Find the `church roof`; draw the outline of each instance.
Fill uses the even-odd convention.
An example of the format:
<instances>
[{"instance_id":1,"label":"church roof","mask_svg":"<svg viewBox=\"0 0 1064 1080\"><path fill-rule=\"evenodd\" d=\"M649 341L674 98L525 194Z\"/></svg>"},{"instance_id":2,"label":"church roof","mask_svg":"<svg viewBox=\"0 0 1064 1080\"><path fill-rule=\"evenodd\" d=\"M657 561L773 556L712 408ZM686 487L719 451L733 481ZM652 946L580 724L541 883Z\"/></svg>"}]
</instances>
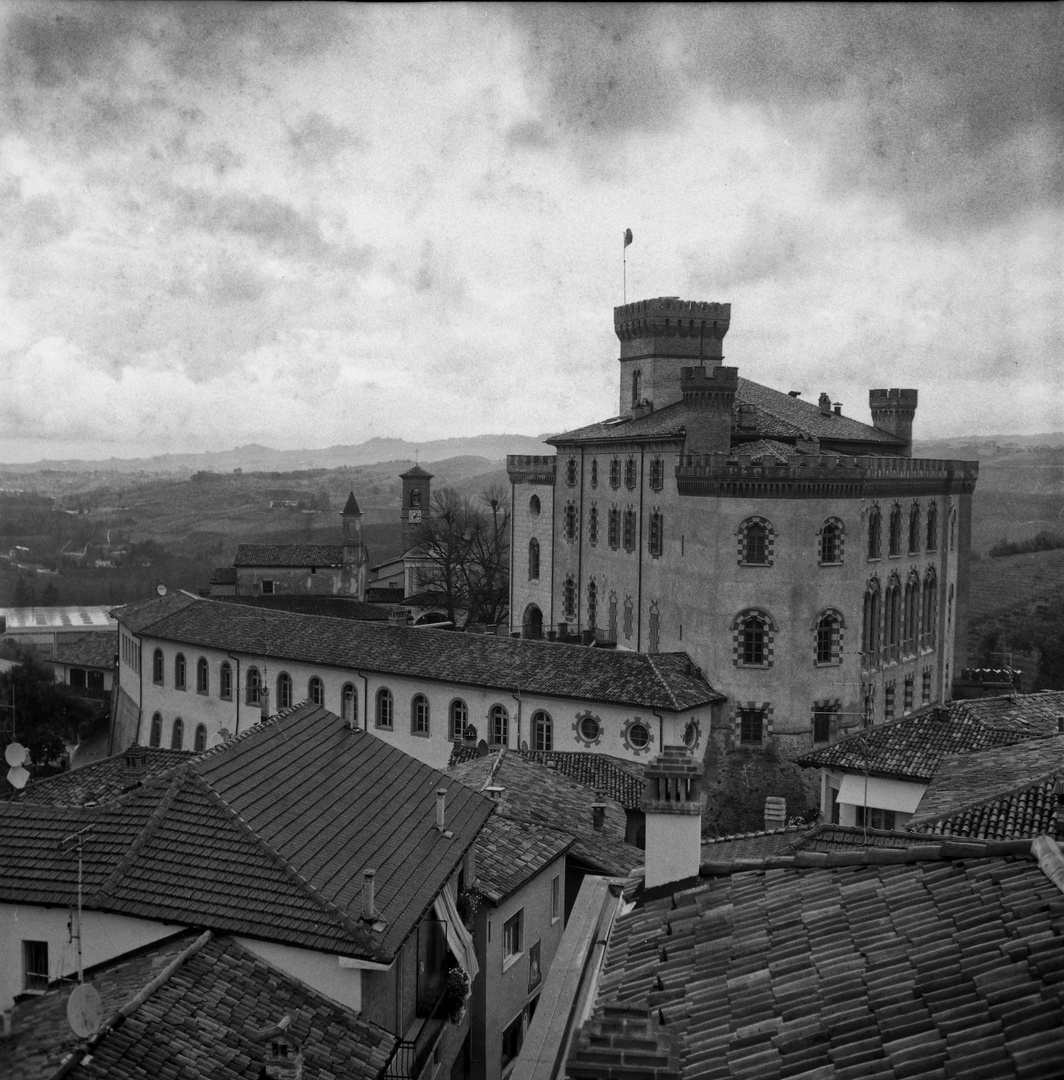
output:
<instances>
[{"instance_id":1,"label":"church roof","mask_svg":"<svg viewBox=\"0 0 1064 1080\"><path fill-rule=\"evenodd\" d=\"M352 490L349 494L347 501L342 512L342 516L357 516L361 515L361 511Z\"/></svg>"},{"instance_id":2,"label":"church roof","mask_svg":"<svg viewBox=\"0 0 1064 1080\"><path fill-rule=\"evenodd\" d=\"M430 479L434 476L415 463L410 469L403 473L399 474L401 479L414 478L419 478Z\"/></svg>"},{"instance_id":3,"label":"church roof","mask_svg":"<svg viewBox=\"0 0 1064 1080\"><path fill-rule=\"evenodd\" d=\"M896 450L906 444L901 438L867 424L833 412L823 413L817 405L740 377L735 400L736 415L740 405L752 406L751 427L744 428L744 435L758 438L791 440L814 437L829 443L866 444L869 449ZM678 438L683 436L693 407L681 401L663 407L640 417L614 418L551 437L547 442L556 446L572 442Z\"/></svg>"}]
</instances>

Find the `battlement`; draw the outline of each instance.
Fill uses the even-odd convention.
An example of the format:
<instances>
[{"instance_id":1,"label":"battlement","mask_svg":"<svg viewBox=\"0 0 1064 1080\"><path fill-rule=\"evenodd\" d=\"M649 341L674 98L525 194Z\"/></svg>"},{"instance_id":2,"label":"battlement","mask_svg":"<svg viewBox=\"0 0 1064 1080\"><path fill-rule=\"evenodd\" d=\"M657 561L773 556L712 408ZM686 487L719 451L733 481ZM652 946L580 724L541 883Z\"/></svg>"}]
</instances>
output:
<instances>
[{"instance_id":1,"label":"battlement","mask_svg":"<svg viewBox=\"0 0 1064 1080\"><path fill-rule=\"evenodd\" d=\"M702 367L683 367L680 373L680 384L685 400L691 395L702 393L736 393L738 388L738 369L734 367L715 366L710 368Z\"/></svg>"},{"instance_id":2,"label":"battlement","mask_svg":"<svg viewBox=\"0 0 1064 1080\"><path fill-rule=\"evenodd\" d=\"M506 461L508 474L512 483L536 483L553 485L555 482L557 455L507 455Z\"/></svg>"},{"instance_id":3,"label":"battlement","mask_svg":"<svg viewBox=\"0 0 1064 1080\"><path fill-rule=\"evenodd\" d=\"M677 297L660 297L635 302L614 308L615 331L621 343L621 360L653 356L704 358L720 361L721 343L730 325L730 304L681 300Z\"/></svg>"},{"instance_id":4,"label":"battlement","mask_svg":"<svg viewBox=\"0 0 1064 1080\"><path fill-rule=\"evenodd\" d=\"M893 389L873 389L869 391L869 403L874 426L903 440L907 444L908 452L911 452L912 432L913 421L917 405L918 392L914 389Z\"/></svg>"},{"instance_id":5,"label":"battlement","mask_svg":"<svg viewBox=\"0 0 1064 1080\"><path fill-rule=\"evenodd\" d=\"M869 405L874 414L877 409L911 410L915 411L918 401L918 391L914 389L873 389L869 391Z\"/></svg>"}]
</instances>

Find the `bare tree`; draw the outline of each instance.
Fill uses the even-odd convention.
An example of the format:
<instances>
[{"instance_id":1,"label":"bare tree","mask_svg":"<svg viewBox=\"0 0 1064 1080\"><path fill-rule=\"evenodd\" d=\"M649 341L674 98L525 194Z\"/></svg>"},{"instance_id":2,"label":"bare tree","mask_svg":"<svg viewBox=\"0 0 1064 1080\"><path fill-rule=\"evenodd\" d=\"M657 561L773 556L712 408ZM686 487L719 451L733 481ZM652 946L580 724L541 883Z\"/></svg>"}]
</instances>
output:
<instances>
[{"instance_id":1,"label":"bare tree","mask_svg":"<svg viewBox=\"0 0 1064 1080\"><path fill-rule=\"evenodd\" d=\"M433 495L430 514L415 533L415 545L428 565L421 571L420 588L442 592L449 619L457 625L466 626L473 622L497 623L505 616L509 589L508 550L510 510L507 492L493 485L473 501L450 488L442 488Z\"/></svg>"}]
</instances>

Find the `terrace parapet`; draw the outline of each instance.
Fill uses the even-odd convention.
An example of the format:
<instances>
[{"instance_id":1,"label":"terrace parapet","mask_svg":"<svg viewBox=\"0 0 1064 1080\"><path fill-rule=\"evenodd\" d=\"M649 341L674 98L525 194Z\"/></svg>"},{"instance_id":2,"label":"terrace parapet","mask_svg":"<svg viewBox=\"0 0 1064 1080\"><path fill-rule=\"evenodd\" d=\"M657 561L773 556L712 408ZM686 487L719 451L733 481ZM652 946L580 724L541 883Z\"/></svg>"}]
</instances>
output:
<instances>
[{"instance_id":1,"label":"terrace parapet","mask_svg":"<svg viewBox=\"0 0 1064 1080\"><path fill-rule=\"evenodd\" d=\"M511 483L529 483L554 485L555 481L557 456L552 455L507 455L507 470Z\"/></svg>"}]
</instances>

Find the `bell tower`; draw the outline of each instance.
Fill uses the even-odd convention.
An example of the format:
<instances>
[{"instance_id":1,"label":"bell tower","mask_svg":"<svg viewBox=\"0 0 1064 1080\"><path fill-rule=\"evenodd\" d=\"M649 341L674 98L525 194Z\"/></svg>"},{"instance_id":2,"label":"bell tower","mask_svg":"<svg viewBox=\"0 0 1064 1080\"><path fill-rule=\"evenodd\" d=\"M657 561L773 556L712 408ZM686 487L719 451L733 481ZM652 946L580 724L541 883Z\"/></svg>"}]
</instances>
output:
<instances>
[{"instance_id":1,"label":"bell tower","mask_svg":"<svg viewBox=\"0 0 1064 1080\"><path fill-rule=\"evenodd\" d=\"M403 549L409 549L414 544L414 536L429 513L432 475L415 463L412 468L399 475L403 483L401 512L402 532Z\"/></svg>"}]
</instances>

